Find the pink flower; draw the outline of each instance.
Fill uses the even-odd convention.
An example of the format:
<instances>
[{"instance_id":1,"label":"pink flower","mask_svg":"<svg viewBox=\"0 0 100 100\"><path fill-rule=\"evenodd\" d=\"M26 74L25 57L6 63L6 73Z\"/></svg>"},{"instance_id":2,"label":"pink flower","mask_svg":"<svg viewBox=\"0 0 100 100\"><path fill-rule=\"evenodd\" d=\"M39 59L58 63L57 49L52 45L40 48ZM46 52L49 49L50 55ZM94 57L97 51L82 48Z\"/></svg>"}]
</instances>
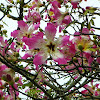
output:
<instances>
[{"instance_id":1,"label":"pink flower","mask_svg":"<svg viewBox=\"0 0 100 100\"><path fill-rule=\"evenodd\" d=\"M0 36L0 42L3 42L3 38L4 37Z\"/></svg>"},{"instance_id":2,"label":"pink flower","mask_svg":"<svg viewBox=\"0 0 100 100\"><path fill-rule=\"evenodd\" d=\"M93 85L93 79L91 82L91 86L87 85L89 84L84 85L85 88L86 89L81 92L83 94L89 94L91 91L91 95L92 94L95 96L99 96L100 95L100 91L98 91L100 88L98 87L100 84L97 84ZM89 91L88 92L88 90L89 90Z\"/></svg>"},{"instance_id":3,"label":"pink flower","mask_svg":"<svg viewBox=\"0 0 100 100\"><path fill-rule=\"evenodd\" d=\"M15 47L15 42L12 42L11 47L12 49L16 49L15 48L14 45Z\"/></svg>"},{"instance_id":4,"label":"pink flower","mask_svg":"<svg viewBox=\"0 0 100 100\"><path fill-rule=\"evenodd\" d=\"M4 70L8 68L7 67L6 65L1 65L0 68L0 76L1 78L3 74L5 74Z\"/></svg>"},{"instance_id":5,"label":"pink flower","mask_svg":"<svg viewBox=\"0 0 100 100\"><path fill-rule=\"evenodd\" d=\"M63 54L65 59L68 61L72 59L72 57L74 57L76 51L75 46L75 44L71 41L69 36L66 35L62 37L61 46L62 49L60 50L62 54Z\"/></svg>"},{"instance_id":6,"label":"pink flower","mask_svg":"<svg viewBox=\"0 0 100 100\"><path fill-rule=\"evenodd\" d=\"M6 83L5 81L0 79L0 89L3 89Z\"/></svg>"},{"instance_id":7,"label":"pink flower","mask_svg":"<svg viewBox=\"0 0 100 100\"><path fill-rule=\"evenodd\" d=\"M81 48L82 47L84 52L91 52L90 47L94 46L93 45L93 42L91 40L89 36L85 36L81 35L83 36L74 36L76 37L72 40L75 45L77 51L78 50L79 52L79 47L81 44Z\"/></svg>"},{"instance_id":8,"label":"pink flower","mask_svg":"<svg viewBox=\"0 0 100 100\"><path fill-rule=\"evenodd\" d=\"M18 21L18 26L20 29L21 30L16 30L11 33L11 37L12 35L15 39L16 37L18 41L21 41L22 38L25 37L31 38L33 36L33 32L38 29L39 25L39 24L40 23L36 24L32 25L34 24L30 25L26 24L23 20L19 20L21 21Z\"/></svg>"},{"instance_id":9,"label":"pink flower","mask_svg":"<svg viewBox=\"0 0 100 100\"><path fill-rule=\"evenodd\" d=\"M49 14L50 18L54 20L58 20L61 15L61 13L59 9L57 8L51 8L49 12Z\"/></svg>"},{"instance_id":10,"label":"pink flower","mask_svg":"<svg viewBox=\"0 0 100 100\"><path fill-rule=\"evenodd\" d=\"M41 51L37 51L39 52L35 55L33 62L36 66L40 65L46 62L46 59L51 55L54 60L58 59L59 58L63 58L63 56L57 48L61 43L60 39L58 40L54 40L54 39L56 32L56 28L53 24L49 23L48 22L46 29L45 27L45 31L46 39L44 39L42 35L39 35L42 33L33 36L31 40L32 41L26 40L24 38L24 42L29 46L29 48L33 49L37 49L37 48ZM39 68L37 67L36 67L37 69ZM33 43L28 43L31 42Z\"/></svg>"},{"instance_id":11,"label":"pink flower","mask_svg":"<svg viewBox=\"0 0 100 100\"><path fill-rule=\"evenodd\" d=\"M53 23L57 26L59 26L59 32L62 32L60 31L66 27L66 25L67 25L72 22L71 17L72 16L68 15L68 12L64 13L62 12L57 8L61 7L59 5L61 4L57 2L59 1L54 0L52 3L53 6L52 6L48 12L49 12L49 17L46 16L46 18L48 18L52 21L56 23Z\"/></svg>"},{"instance_id":12,"label":"pink flower","mask_svg":"<svg viewBox=\"0 0 100 100\"><path fill-rule=\"evenodd\" d=\"M40 23L41 17L39 13L34 10L32 11L29 10L28 15L25 16L26 21L29 22L33 22L33 24L36 23Z\"/></svg>"},{"instance_id":13,"label":"pink flower","mask_svg":"<svg viewBox=\"0 0 100 100\"><path fill-rule=\"evenodd\" d=\"M89 34L89 31L91 31L87 28L83 28L82 30L82 34Z\"/></svg>"},{"instance_id":14,"label":"pink flower","mask_svg":"<svg viewBox=\"0 0 100 100\"><path fill-rule=\"evenodd\" d=\"M22 81L22 77L20 76L18 81L16 82L19 84L23 85Z\"/></svg>"},{"instance_id":15,"label":"pink flower","mask_svg":"<svg viewBox=\"0 0 100 100\"><path fill-rule=\"evenodd\" d=\"M4 94L2 90L0 90L0 99L2 99L3 95Z\"/></svg>"},{"instance_id":16,"label":"pink flower","mask_svg":"<svg viewBox=\"0 0 100 100\"><path fill-rule=\"evenodd\" d=\"M75 54L76 50L75 48L75 44L70 41L69 45L68 46L70 53Z\"/></svg>"},{"instance_id":17,"label":"pink flower","mask_svg":"<svg viewBox=\"0 0 100 100\"><path fill-rule=\"evenodd\" d=\"M33 27L31 28L22 20L20 21L18 21L18 26L20 29L19 33L19 37L23 37L24 36L28 37L33 33L34 29Z\"/></svg>"},{"instance_id":18,"label":"pink flower","mask_svg":"<svg viewBox=\"0 0 100 100\"><path fill-rule=\"evenodd\" d=\"M61 8L61 4L57 1L55 0L51 2L51 3L54 8L59 8L57 7Z\"/></svg>"},{"instance_id":19,"label":"pink flower","mask_svg":"<svg viewBox=\"0 0 100 100\"><path fill-rule=\"evenodd\" d=\"M23 49L26 49L26 45L23 45Z\"/></svg>"},{"instance_id":20,"label":"pink flower","mask_svg":"<svg viewBox=\"0 0 100 100\"><path fill-rule=\"evenodd\" d=\"M85 52L84 51L84 55L87 59L89 66L91 66L91 62L92 63L94 59L91 57L91 53Z\"/></svg>"},{"instance_id":21,"label":"pink flower","mask_svg":"<svg viewBox=\"0 0 100 100\"><path fill-rule=\"evenodd\" d=\"M78 8L78 3L79 5L80 0L71 0L71 3L74 9Z\"/></svg>"},{"instance_id":22,"label":"pink flower","mask_svg":"<svg viewBox=\"0 0 100 100\"><path fill-rule=\"evenodd\" d=\"M31 10L34 9L36 6L38 8L42 6L43 5L41 1L42 0L33 0L32 5L31 3L32 7L30 8Z\"/></svg>"},{"instance_id":23,"label":"pink flower","mask_svg":"<svg viewBox=\"0 0 100 100\"><path fill-rule=\"evenodd\" d=\"M100 95L99 94L96 90L94 95L96 96Z\"/></svg>"},{"instance_id":24,"label":"pink flower","mask_svg":"<svg viewBox=\"0 0 100 100\"><path fill-rule=\"evenodd\" d=\"M80 92L83 94L88 94L88 90L84 90Z\"/></svg>"}]
</instances>

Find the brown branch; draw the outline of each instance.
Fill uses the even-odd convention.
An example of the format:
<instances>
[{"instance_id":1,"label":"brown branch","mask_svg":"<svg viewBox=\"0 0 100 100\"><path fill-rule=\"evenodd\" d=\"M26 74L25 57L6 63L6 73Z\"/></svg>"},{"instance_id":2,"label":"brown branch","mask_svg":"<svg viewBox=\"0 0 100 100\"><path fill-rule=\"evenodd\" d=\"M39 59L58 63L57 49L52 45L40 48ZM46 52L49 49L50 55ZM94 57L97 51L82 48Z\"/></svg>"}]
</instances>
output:
<instances>
[{"instance_id":1,"label":"brown branch","mask_svg":"<svg viewBox=\"0 0 100 100\"><path fill-rule=\"evenodd\" d=\"M25 5L32 1L33 0L30 0L25 3L23 4Z\"/></svg>"},{"instance_id":2,"label":"brown branch","mask_svg":"<svg viewBox=\"0 0 100 100\"><path fill-rule=\"evenodd\" d=\"M0 61L7 66L12 69L16 72L17 72L22 75L28 80L33 83L36 87L40 89L48 96L50 100L54 100L52 96L41 86L39 84L29 77L28 77L26 73L21 70L19 70L16 66L4 59L3 60L1 56L0 58Z\"/></svg>"},{"instance_id":3,"label":"brown branch","mask_svg":"<svg viewBox=\"0 0 100 100\"><path fill-rule=\"evenodd\" d=\"M19 17L15 17L9 14L7 14L7 17L12 19L15 20L19 20Z\"/></svg>"}]
</instances>

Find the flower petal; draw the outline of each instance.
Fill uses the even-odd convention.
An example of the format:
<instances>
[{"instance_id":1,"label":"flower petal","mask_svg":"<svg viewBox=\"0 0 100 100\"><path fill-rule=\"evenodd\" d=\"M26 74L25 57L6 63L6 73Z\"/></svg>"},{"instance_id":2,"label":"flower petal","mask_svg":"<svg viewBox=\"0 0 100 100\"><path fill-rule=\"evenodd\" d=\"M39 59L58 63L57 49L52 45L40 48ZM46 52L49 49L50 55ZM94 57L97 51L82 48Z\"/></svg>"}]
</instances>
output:
<instances>
[{"instance_id":1,"label":"flower petal","mask_svg":"<svg viewBox=\"0 0 100 100\"><path fill-rule=\"evenodd\" d=\"M22 20L20 21L18 21L18 27L22 30L28 30L28 25Z\"/></svg>"},{"instance_id":2,"label":"flower petal","mask_svg":"<svg viewBox=\"0 0 100 100\"><path fill-rule=\"evenodd\" d=\"M56 27L51 23L47 23L47 27L45 29L45 34L47 39L52 40L53 40L56 33Z\"/></svg>"}]
</instances>

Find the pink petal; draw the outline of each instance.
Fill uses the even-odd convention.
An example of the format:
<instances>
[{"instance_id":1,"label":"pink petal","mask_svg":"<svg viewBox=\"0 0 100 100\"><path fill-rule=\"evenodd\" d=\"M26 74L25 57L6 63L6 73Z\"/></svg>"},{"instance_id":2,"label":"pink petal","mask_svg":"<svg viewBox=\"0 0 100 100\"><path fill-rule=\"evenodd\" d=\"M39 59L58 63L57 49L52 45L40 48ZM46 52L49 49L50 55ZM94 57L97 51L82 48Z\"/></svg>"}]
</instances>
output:
<instances>
[{"instance_id":1,"label":"pink petal","mask_svg":"<svg viewBox=\"0 0 100 100\"><path fill-rule=\"evenodd\" d=\"M0 42L3 41L3 38L4 37L0 36Z\"/></svg>"},{"instance_id":2,"label":"pink petal","mask_svg":"<svg viewBox=\"0 0 100 100\"><path fill-rule=\"evenodd\" d=\"M39 42L43 40L42 37L43 39L43 33L42 32L38 32L38 34L35 34L32 38L24 37L23 37L22 41L26 43L25 44L29 46L29 49L40 48L39 46L41 45L38 45L38 41Z\"/></svg>"},{"instance_id":3,"label":"pink petal","mask_svg":"<svg viewBox=\"0 0 100 100\"><path fill-rule=\"evenodd\" d=\"M94 59L90 56L88 60L89 65L91 66L91 62L92 63Z\"/></svg>"},{"instance_id":4,"label":"pink petal","mask_svg":"<svg viewBox=\"0 0 100 100\"><path fill-rule=\"evenodd\" d=\"M44 59L44 57L39 54L41 53L39 53L36 55L35 56L33 60L33 64L37 65L36 66L36 70L38 71L39 69L39 65L43 65L41 64L45 63L46 59Z\"/></svg>"},{"instance_id":5,"label":"pink petal","mask_svg":"<svg viewBox=\"0 0 100 100\"><path fill-rule=\"evenodd\" d=\"M98 56L97 61L100 65L100 57L99 58Z\"/></svg>"},{"instance_id":6,"label":"pink petal","mask_svg":"<svg viewBox=\"0 0 100 100\"><path fill-rule=\"evenodd\" d=\"M89 34L89 29L87 28L83 28L82 31L83 34Z\"/></svg>"},{"instance_id":7,"label":"pink petal","mask_svg":"<svg viewBox=\"0 0 100 100\"><path fill-rule=\"evenodd\" d=\"M23 20L19 20L21 21L18 21L18 27L22 30L28 30L28 26Z\"/></svg>"},{"instance_id":8,"label":"pink petal","mask_svg":"<svg viewBox=\"0 0 100 100\"><path fill-rule=\"evenodd\" d=\"M62 21L62 23L64 23L68 25L68 24L72 22L71 18L68 14L67 17L66 15Z\"/></svg>"},{"instance_id":9,"label":"pink petal","mask_svg":"<svg viewBox=\"0 0 100 100\"><path fill-rule=\"evenodd\" d=\"M74 35L80 35L80 32L75 32Z\"/></svg>"},{"instance_id":10,"label":"pink petal","mask_svg":"<svg viewBox=\"0 0 100 100\"><path fill-rule=\"evenodd\" d=\"M23 49L26 49L26 45L23 45Z\"/></svg>"},{"instance_id":11,"label":"pink petal","mask_svg":"<svg viewBox=\"0 0 100 100\"><path fill-rule=\"evenodd\" d=\"M90 86L86 84L87 85L85 85L82 87L88 88Z\"/></svg>"},{"instance_id":12,"label":"pink petal","mask_svg":"<svg viewBox=\"0 0 100 100\"><path fill-rule=\"evenodd\" d=\"M38 55L35 55L33 62L35 65L42 65L44 63L43 56L39 55L41 54L36 54Z\"/></svg>"},{"instance_id":13,"label":"pink petal","mask_svg":"<svg viewBox=\"0 0 100 100\"><path fill-rule=\"evenodd\" d=\"M21 58L23 59L27 59L28 57L32 57L32 55L27 53Z\"/></svg>"},{"instance_id":14,"label":"pink petal","mask_svg":"<svg viewBox=\"0 0 100 100\"><path fill-rule=\"evenodd\" d=\"M15 43L13 41L10 48L14 49Z\"/></svg>"},{"instance_id":15,"label":"pink petal","mask_svg":"<svg viewBox=\"0 0 100 100\"><path fill-rule=\"evenodd\" d=\"M66 35L66 36L63 37L62 42L62 46L66 46L69 42L69 39L70 37Z\"/></svg>"},{"instance_id":16,"label":"pink petal","mask_svg":"<svg viewBox=\"0 0 100 100\"><path fill-rule=\"evenodd\" d=\"M97 89L100 84L96 84Z\"/></svg>"},{"instance_id":17,"label":"pink petal","mask_svg":"<svg viewBox=\"0 0 100 100\"><path fill-rule=\"evenodd\" d=\"M77 8L78 2L71 2L71 4L72 4L74 9L76 9Z\"/></svg>"},{"instance_id":18,"label":"pink petal","mask_svg":"<svg viewBox=\"0 0 100 100\"><path fill-rule=\"evenodd\" d=\"M56 33L56 27L51 23L47 23L47 27L45 29L45 34L48 40L49 39L54 39L54 37Z\"/></svg>"},{"instance_id":19,"label":"pink petal","mask_svg":"<svg viewBox=\"0 0 100 100\"><path fill-rule=\"evenodd\" d=\"M59 32L61 33L62 28L63 27L59 26Z\"/></svg>"},{"instance_id":20,"label":"pink petal","mask_svg":"<svg viewBox=\"0 0 100 100\"><path fill-rule=\"evenodd\" d=\"M59 66L61 64L66 64L67 62L65 58L59 58L54 61L58 62Z\"/></svg>"},{"instance_id":21,"label":"pink petal","mask_svg":"<svg viewBox=\"0 0 100 100\"><path fill-rule=\"evenodd\" d=\"M94 95L96 96L100 95L96 90Z\"/></svg>"},{"instance_id":22,"label":"pink petal","mask_svg":"<svg viewBox=\"0 0 100 100\"><path fill-rule=\"evenodd\" d=\"M68 46L69 48L70 53L75 54L76 51L75 47L75 43L74 45L71 41L70 44L70 46Z\"/></svg>"},{"instance_id":23,"label":"pink petal","mask_svg":"<svg viewBox=\"0 0 100 100\"><path fill-rule=\"evenodd\" d=\"M34 25L34 29L36 30L40 27L40 23Z\"/></svg>"},{"instance_id":24,"label":"pink petal","mask_svg":"<svg viewBox=\"0 0 100 100\"><path fill-rule=\"evenodd\" d=\"M84 90L80 93L85 94L89 93L88 92L88 90Z\"/></svg>"},{"instance_id":25,"label":"pink petal","mask_svg":"<svg viewBox=\"0 0 100 100\"><path fill-rule=\"evenodd\" d=\"M15 39L18 35L19 33L19 30L14 30L16 31L11 32L11 37L12 35Z\"/></svg>"},{"instance_id":26,"label":"pink petal","mask_svg":"<svg viewBox=\"0 0 100 100\"><path fill-rule=\"evenodd\" d=\"M58 8L59 7L60 9L61 5L58 1L55 0L52 2L51 3L54 8Z\"/></svg>"}]
</instances>

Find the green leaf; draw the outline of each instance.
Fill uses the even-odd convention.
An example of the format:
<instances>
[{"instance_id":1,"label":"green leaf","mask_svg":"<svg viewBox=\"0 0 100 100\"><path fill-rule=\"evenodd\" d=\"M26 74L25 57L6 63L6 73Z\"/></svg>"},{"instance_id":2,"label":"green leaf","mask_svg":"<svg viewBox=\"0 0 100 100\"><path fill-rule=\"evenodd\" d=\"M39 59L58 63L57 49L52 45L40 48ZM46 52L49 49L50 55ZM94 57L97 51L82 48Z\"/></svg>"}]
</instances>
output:
<instances>
[{"instance_id":1,"label":"green leaf","mask_svg":"<svg viewBox=\"0 0 100 100\"><path fill-rule=\"evenodd\" d=\"M29 82L25 84L23 84L22 88L24 89L27 85L29 87L33 85L31 84L33 83Z\"/></svg>"},{"instance_id":2,"label":"green leaf","mask_svg":"<svg viewBox=\"0 0 100 100\"><path fill-rule=\"evenodd\" d=\"M18 82L19 81L19 77L16 77L15 80L15 82Z\"/></svg>"},{"instance_id":3,"label":"green leaf","mask_svg":"<svg viewBox=\"0 0 100 100\"><path fill-rule=\"evenodd\" d=\"M91 29L91 25L89 21L88 25L88 29Z\"/></svg>"},{"instance_id":4,"label":"green leaf","mask_svg":"<svg viewBox=\"0 0 100 100\"><path fill-rule=\"evenodd\" d=\"M88 15L87 14L89 11L90 10L86 10L84 13L84 15Z\"/></svg>"},{"instance_id":5,"label":"green leaf","mask_svg":"<svg viewBox=\"0 0 100 100\"><path fill-rule=\"evenodd\" d=\"M68 85L70 84L72 79L70 77L70 80L65 84Z\"/></svg>"},{"instance_id":6,"label":"green leaf","mask_svg":"<svg viewBox=\"0 0 100 100\"><path fill-rule=\"evenodd\" d=\"M3 21L2 19L3 24L7 26L9 26Z\"/></svg>"},{"instance_id":7,"label":"green leaf","mask_svg":"<svg viewBox=\"0 0 100 100\"><path fill-rule=\"evenodd\" d=\"M96 50L97 49L91 48L89 48L89 50L95 52Z\"/></svg>"},{"instance_id":8,"label":"green leaf","mask_svg":"<svg viewBox=\"0 0 100 100\"><path fill-rule=\"evenodd\" d=\"M94 22L92 18L90 21L93 26L94 24Z\"/></svg>"},{"instance_id":9,"label":"green leaf","mask_svg":"<svg viewBox=\"0 0 100 100\"><path fill-rule=\"evenodd\" d=\"M84 26L84 22L82 22L81 27L81 32Z\"/></svg>"},{"instance_id":10,"label":"green leaf","mask_svg":"<svg viewBox=\"0 0 100 100\"><path fill-rule=\"evenodd\" d=\"M91 13L94 13L94 10L92 9L88 11Z\"/></svg>"}]
</instances>

